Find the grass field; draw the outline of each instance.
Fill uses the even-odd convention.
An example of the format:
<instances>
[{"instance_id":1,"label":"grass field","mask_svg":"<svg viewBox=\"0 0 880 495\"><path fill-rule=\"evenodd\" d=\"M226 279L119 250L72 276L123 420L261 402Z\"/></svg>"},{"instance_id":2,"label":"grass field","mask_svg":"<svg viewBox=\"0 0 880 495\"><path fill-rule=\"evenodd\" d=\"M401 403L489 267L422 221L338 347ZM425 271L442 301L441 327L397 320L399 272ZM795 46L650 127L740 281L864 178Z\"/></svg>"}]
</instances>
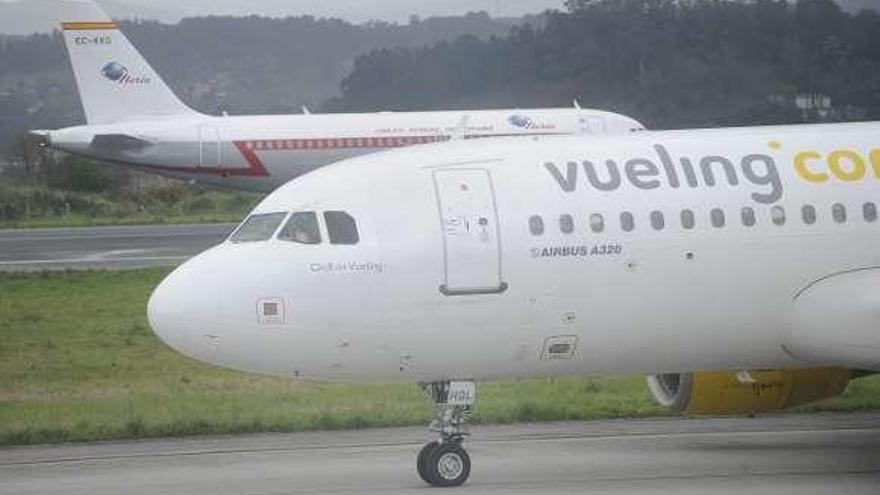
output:
<instances>
[{"instance_id":1,"label":"grass field","mask_svg":"<svg viewBox=\"0 0 880 495\"><path fill-rule=\"evenodd\" d=\"M0 220L0 230L11 229L55 228L112 226L174 224L239 223L246 215L242 213L210 213L208 214L188 214L174 215L152 214L137 214L115 217L99 217L75 214L64 216L52 216L15 220Z\"/></svg>"},{"instance_id":2,"label":"grass field","mask_svg":"<svg viewBox=\"0 0 880 495\"><path fill-rule=\"evenodd\" d=\"M178 355L159 342L148 328L145 313L146 298L168 269L138 271L22 274L0 274L0 445L95 440L193 434L347 428L393 425L427 424L434 411L416 386L357 386L325 384L260 377L206 366ZM640 376L604 379L572 378L481 384L475 413L477 422L502 422L649 416L665 414L650 399ZM853 383L843 397L808 407L810 411L880 409L880 378L870 378Z\"/></svg>"},{"instance_id":3,"label":"grass field","mask_svg":"<svg viewBox=\"0 0 880 495\"><path fill-rule=\"evenodd\" d=\"M239 222L262 199L261 195L240 192L215 190L171 181L152 182L137 189L107 189L101 193L53 188L36 180L17 179L0 175L0 229L150 224Z\"/></svg>"}]
</instances>

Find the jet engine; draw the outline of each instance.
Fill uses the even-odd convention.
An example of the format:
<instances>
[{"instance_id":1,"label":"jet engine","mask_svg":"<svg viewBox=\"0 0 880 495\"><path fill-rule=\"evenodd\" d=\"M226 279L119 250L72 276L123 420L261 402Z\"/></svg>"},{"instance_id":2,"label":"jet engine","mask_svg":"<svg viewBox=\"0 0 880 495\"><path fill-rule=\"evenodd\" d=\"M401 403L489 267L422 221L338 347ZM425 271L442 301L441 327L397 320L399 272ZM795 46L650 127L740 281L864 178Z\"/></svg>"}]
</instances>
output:
<instances>
[{"instance_id":1,"label":"jet engine","mask_svg":"<svg viewBox=\"0 0 880 495\"><path fill-rule=\"evenodd\" d=\"M690 415L731 415L775 411L838 396L843 393L854 373L850 370L839 368L818 368L816 369L756 371L752 372L702 372L649 375L646 380L651 393L659 404L675 412Z\"/></svg>"}]
</instances>

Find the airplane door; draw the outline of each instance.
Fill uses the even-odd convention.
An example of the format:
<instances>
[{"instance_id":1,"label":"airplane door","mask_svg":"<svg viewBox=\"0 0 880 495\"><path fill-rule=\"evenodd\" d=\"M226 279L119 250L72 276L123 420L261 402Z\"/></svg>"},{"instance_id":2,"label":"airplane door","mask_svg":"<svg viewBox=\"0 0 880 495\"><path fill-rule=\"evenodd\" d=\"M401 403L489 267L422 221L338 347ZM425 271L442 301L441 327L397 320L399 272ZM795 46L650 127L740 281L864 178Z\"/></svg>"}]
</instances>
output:
<instances>
[{"instance_id":1,"label":"airplane door","mask_svg":"<svg viewBox=\"0 0 880 495\"><path fill-rule=\"evenodd\" d=\"M490 173L485 169L452 169L435 171L433 175L438 202L443 239L445 278L439 290L445 295L449 296L502 293L508 286L502 278L501 252L498 219Z\"/></svg>"},{"instance_id":2,"label":"airplane door","mask_svg":"<svg viewBox=\"0 0 880 495\"><path fill-rule=\"evenodd\" d=\"M203 125L198 127L199 147L199 167L222 167L221 146L219 128L212 126Z\"/></svg>"}]
</instances>

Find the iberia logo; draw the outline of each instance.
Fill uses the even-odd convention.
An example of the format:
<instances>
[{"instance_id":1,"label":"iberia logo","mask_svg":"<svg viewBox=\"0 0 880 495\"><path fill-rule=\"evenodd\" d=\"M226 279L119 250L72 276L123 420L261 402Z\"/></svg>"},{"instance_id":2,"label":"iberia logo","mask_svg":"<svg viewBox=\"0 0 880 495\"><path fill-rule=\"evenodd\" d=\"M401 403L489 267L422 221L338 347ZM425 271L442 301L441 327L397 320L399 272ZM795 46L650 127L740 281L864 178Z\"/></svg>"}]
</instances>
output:
<instances>
[{"instance_id":1,"label":"iberia logo","mask_svg":"<svg viewBox=\"0 0 880 495\"><path fill-rule=\"evenodd\" d=\"M526 129L534 127L534 121L529 117L521 115L513 115L508 118L508 121L511 125L522 128L526 128Z\"/></svg>"},{"instance_id":2,"label":"iberia logo","mask_svg":"<svg viewBox=\"0 0 880 495\"><path fill-rule=\"evenodd\" d=\"M151 80L149 77L133 75L127 68L120 63L115 61L112 61L105 65L101 71L101 75L107 79L118 84L124 85L141 84L149 84Z\"/></svg>"},{"instance_id":3,"label":"iberia logo","mask_svg":"<svg viewBox=\"0 0 880 495\"><path fill-rule=\"evenodd\" d=\"M508 123L519 128L532 130L537 129L555 129L555 125L551 123L540 123L528 116L517 114L509 116Z\"/></svg>"}]
</instances>

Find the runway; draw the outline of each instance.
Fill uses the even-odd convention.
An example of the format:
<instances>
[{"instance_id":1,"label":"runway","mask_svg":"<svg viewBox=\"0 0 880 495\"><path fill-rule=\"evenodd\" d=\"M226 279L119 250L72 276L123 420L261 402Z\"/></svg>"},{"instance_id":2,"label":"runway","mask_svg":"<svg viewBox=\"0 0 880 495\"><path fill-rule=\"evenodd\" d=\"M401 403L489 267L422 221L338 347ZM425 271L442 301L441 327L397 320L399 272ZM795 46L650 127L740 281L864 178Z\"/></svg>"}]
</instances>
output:
<instances>
[{"instance_id":1,"label":"runway","mask_svg":"<svg viewBox=\"0 0 880 495\"><path fill-rule=\"evenodd\" d=\"M438 489L444 493L659 494L712 494L747 493L804 495L836 493L877 495L880 491L880 413L843 415L792 415L761 418L629 420L476 427L466 446L473 460L473 472L469 482L457 489ZM419 480L414 470L415 456L421 444L429 438L423 427L355 431L261 435L0 449L0 494L260 494L327 493L416 494L437 493Z\"/></svg>"},{"instance_id":2,"label":"runway","mask_svg":"<svg viewBox=\"0 0 880 495\"><path fill-rule=\"evenodd\" d=\"M234 228L234 224L199 224L195 225L169 225L12 230L0 230L0 271L24 271L82 269L121 269L177 265L196 254L222 241Z\"/></svg>"}]
</instances>

